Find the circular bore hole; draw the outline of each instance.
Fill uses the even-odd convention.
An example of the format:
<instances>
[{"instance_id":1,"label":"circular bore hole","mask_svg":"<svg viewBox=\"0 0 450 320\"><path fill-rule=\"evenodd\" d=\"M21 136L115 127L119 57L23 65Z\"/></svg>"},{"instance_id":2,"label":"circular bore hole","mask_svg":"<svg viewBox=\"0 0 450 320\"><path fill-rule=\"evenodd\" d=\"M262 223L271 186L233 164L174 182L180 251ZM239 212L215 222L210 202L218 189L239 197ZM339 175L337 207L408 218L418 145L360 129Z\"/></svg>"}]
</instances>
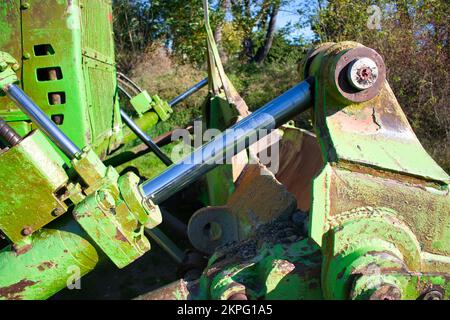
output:
<instances>
[{"instance_id":1,"label":"circular bore hole","mask_svg":"<svg viewBox=\"0 0 450 320\"><path fill-rule=\"evenodd\" d=\"M210 222L206 224L203 229L203 234L212 241L215 241L220 239L222 235L222 229L220 225L216 222Z\"/></svg>"}]
</instances>

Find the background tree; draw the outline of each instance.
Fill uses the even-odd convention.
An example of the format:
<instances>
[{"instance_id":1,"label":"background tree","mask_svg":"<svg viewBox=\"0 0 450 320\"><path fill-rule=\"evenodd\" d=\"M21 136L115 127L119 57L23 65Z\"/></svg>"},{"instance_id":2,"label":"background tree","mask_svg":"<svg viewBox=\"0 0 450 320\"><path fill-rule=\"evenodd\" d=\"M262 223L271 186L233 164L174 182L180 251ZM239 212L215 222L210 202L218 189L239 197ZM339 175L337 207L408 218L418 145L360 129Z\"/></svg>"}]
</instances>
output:
<instances>
[{"instance_id":1,"label":"background tree","mask_svg":"<svg viewBox=\"0 0 450 320\"><path fill-rule=\"evenodd\" d=\"M217 0L209 0L212 26L228 74L251 108L261 106L300 80L297 66L310 46L320 42L354 40L377 50L385 58L388 79L415 132L426 149L446 170L450 172L450 119L449 98L450 86L449 67L450 63L449 30L450 2L446 0ZM119 68L132 74L143 74L142 83L169 98L192 84L188 73L198 75L205 70L205 56L206 46L203 17L202 0L114 0L114 24ZM288 11L296 15L297 22L280 27L278 22L281 14Z\"/></svg>"}]
</instances>

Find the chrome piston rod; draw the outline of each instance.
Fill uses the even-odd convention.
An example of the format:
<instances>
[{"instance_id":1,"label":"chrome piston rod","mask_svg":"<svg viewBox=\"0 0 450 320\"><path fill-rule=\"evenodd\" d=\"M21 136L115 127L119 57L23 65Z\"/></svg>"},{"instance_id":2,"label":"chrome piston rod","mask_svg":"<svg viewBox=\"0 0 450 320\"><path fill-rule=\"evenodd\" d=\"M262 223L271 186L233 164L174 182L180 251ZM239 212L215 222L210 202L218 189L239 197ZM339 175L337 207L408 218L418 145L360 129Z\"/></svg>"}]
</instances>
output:
<instances>
[{"instance_id":1,"label":"chrome piston rod","mask_svg":"<svg viewBox=\"0 0 450 320\"><path fill-rule=\"evenodd\" d=\"M205 78L190 88L186 91L175 98L168 103L170 107L174 107L174 106L188 98L190 96L198 91L208 84L208 78Z\"/></svg>"},{"instance_id":2,"label":"chrome piston rod","mask_svg":"<svg viewBox=\"0 0 450 320\"><path fill-rule=\"evenodd\" d=\"M273 130L307 109L311 106L311 100L310 83L305 80L245 118L177 163L173 165L158 176L141 184L140 188L143 196L155 204L160 204L160 203L184 188L208 172L248 147L252 143L262 138Z\"/></svg>"},{"instance_id":3,"label":"chrome piston rod","mask_svg":"<svg viewBox=\"0 0 450 320\"><path fill-rule=\"evenodd\" d=\"M3 88L4 91L8 96L33 122L39 129L43 131L52 142L56 144L65 155L70 159L76 158L82 152L47 116L17 85L11 84Z\"/></svg>"},{"instance_id":4,"label":"chrome piston rod","mask_svg":"<svg viewBox=\"0 0 450 320\"><path fill-rule=\"evenodd\" d=\"M120 113L123 121L140 139L142 141L151 149L166 166L170 166L173 163L169 157L165 155L162 151L152 139L133 121L126 113L123 109L120 109Z\"/></svg>"}]
</instances>

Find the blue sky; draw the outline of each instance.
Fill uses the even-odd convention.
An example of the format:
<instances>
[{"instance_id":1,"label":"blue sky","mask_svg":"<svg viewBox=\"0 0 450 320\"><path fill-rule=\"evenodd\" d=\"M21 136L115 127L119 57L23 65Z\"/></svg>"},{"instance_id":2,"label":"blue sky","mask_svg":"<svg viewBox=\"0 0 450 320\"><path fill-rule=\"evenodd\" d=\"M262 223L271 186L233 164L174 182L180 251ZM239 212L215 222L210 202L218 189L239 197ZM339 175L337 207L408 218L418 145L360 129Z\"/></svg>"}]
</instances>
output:
<instances>
[{"instance_id":1,"label":"blue sky","mask_svg":"<svg viewBox=\"0 0 450 320\"><path fill-rule=\"evenodd\" d=\"M283 6L280 10L277 21L277 29L284 27L290 23L293 25L299 22L301 18L304 22L307 17L303 16L303 17L297 12L301 8L309 7L308 10L314 10L317 5L315 0L289 0L289 2ZM298 38L301 36L306 40L311 40L314 35L310 27L308 26L301 29L298 29L291 35L292 39ZM231 19L230 13L227 14L227 19Z\"/></svg>"},{"instance_id":2,"label":"blue sky","mask_svg":"<svg viewBox=\"0 0 450 320\"><path fill-rule=\"evenodd\" d=\"M277 22L277 28L281 28L289 24L290 23L294 24L298 22L300 17L298 13L290 11L288 7L288 10L284 10L280 11ZM292 38L296 38L300 36L301 36L306 39L304 40L309 40L313 37L313 33L311 29L309 27L305 27L300 30L297 30L292 36Z\"/></svg>"}]
</instances>

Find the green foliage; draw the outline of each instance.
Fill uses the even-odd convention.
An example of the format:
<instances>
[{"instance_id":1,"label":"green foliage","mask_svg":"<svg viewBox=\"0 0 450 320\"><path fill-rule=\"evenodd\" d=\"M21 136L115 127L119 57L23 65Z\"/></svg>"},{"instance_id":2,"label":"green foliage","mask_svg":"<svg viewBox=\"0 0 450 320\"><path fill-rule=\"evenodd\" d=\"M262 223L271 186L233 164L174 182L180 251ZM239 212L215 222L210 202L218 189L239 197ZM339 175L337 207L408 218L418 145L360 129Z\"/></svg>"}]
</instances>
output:
<instances>
[{"instance_id":1,"label":"green foliage","mask_svg":"<svg viewBox=\"0 0 450 320\"><path fill-rule=\"evenodd\" d=\"M204 27L204 14L202 0L176 0L166 1L152 0L148 1L136 0L113 0L115 36L119 65L124 72L132 69L148 47L157 43L164 43L167 48L180 59L187 62L194 62L199 64L204 61L206 47ZM214 27L218 19L223 19L223 12L212 10L210 16L211 22ZM212 5L214 1L210 1Z\"/></svg>"},{"instance_id":2,"label":"green foliage","mask_svg":"<svg viewBox=\"0 0 450 320\"><path fill-rule=\"evenodd\" d=\"M247 64L243 64L238 61L230 62L226 69L230 79L248 105L251 110L255 110L281 94L297 83L301 81L301 76L298 71L296 58L289 61L276 62L259 65L255 63Z\"/></svg>"},{"instance_id":3,"label":"green foliage","mask_svg":"<svg viewBox=\"0 0 450 320\"><path fill-rule=\"evenodd\" d=\"M183 62L199 65L204 64L206 45L204 27L204 13L202 0L173 0L169 1L155 0L113 0L115 37L119 64L122 71L128 71L132 69L148 46L157 43L163 43L171 52L175 56ZM223 53L232 58L238 55L248 60L252 60L256 54L257 50L266 45L263 41L268 30L269 23L273 6L281 7L289 2L277 0L209 0L210 8L210 20L212 28L218 35L223 30L223 36L219 44L225 49ZM258 39L257 44L252 43Z\"/></svg>"},{"instance_id":4,"label":"green foliage","mask_svg":"<svg viewBox=\"0 0 450 320\"><path fill-rule=\"evenodd\" d=\"M113 3L114 30L117 58L118 63L121 70L126 72L130 70L143 51L147 48L147 46L157 39L160 38L164 31L159 23L161 19L151 2L147 3L139 0L114 0Z\"/></svg>"},{"instance_id":5,"label":"green foliage","mask_svg":"<svg viewBox=\"0 0 450 320\"><path fill-rule=\"evenodd\" d=\"M203 61L205 56L206 46L204 28L204 14L201 0L175 0L171 1L164 1L159 4L159 13L164 17L168 32L165 35L166 40L174 53L186 60L198 62Z\"/></svg>"},{"instance_id":6,"label":"green foliage","mask_svg":"<svg viewBox=\"0 0 450 320\"><path fill-rule=\"evenodd\" d=\"M237 57L241 53L242 47L242 40L244 36L244 32L234 23L228 22L224 22L222 30L222 42L221 44L225 51L228 57Z\"/></svg>"},{"instance_id":7,"label":"green foliage","mask_svg":"<svg viewBox=\"0 0 450 320\"><path fill-rule=\"evenodd\" d=\"M307 48L312 45L301 39L292 40L292 35L295 28L309 26L313 31L315 40L319 42L352 40L360 42L376 50L384 57L388 70L388 79L415 132L426 149L446 170L450 172L450 110L448 105L450 88L449 64L450 60L448 15L450 17L450 4L448 0L329 0L301 1L298 24L275 30L273 43L264 64L260 65L250 62L260 48L264 45L271 6L275 4L275 0L210 0L212 30L221 31L221 46L227 72L235 86L252 109L262 106L300 80L297 66ZM120 67L125 71L132 70L135 77L146 89L167 99L172 98L206 75L205 62L206 42L203 21L202 0L141 1L135 0L115 0L115 29ZM200 113L203 94L200 93L179 108L170 122L162 126L156 134L170 128L182 125ZM381 11L380 28L369 28L368 23L374 16L374 11L368 8L372 5L377 5ZM293 9L294 1L281 1L281 8ZM154 52L164 51L165 58L155 57ZM308 126L308 122L300 121L303 125Z\"/></svg>"},{"instance_id":8,"label":"green foliage","mask_svg":"<svg viewBox=\"0 0 450 320\"><path fill-rule=\"evenodd\" d=\"M274 64L291 63L296 64L300 62L310 45L306 43L303 39L290 40L290 35L293 31L294 28L290 25L288 25L283 28L279 29L274 35L273 43L270 51L265 61L267 65L268 64ZM264 39L264 34L260 33L259 34L255 34L254 39L255 47L259 47L263 45Z\"/></svg>"},{"instance_id":9,"label":"green foliage","mask_svg":"<svg viewBox=\"0 0 450 320\"><path fill-rule=\"evenodd\" d=\"M151 94L157 94L162 98L169 101L177 96L199 81L207 76L206 72L191 64L186 63L182 63L172 55L167 49L160 45L156 45L148 48L134 68L131 75L141 87L145 88ZM185 101L176 106L176 110L168 121L160 124L151 133L153 137L178 127L183 127L191 121L201 115L201 109L204 98L207 93L205 88L198 93L190 97Z\"/></svg>"}]
</instances>

